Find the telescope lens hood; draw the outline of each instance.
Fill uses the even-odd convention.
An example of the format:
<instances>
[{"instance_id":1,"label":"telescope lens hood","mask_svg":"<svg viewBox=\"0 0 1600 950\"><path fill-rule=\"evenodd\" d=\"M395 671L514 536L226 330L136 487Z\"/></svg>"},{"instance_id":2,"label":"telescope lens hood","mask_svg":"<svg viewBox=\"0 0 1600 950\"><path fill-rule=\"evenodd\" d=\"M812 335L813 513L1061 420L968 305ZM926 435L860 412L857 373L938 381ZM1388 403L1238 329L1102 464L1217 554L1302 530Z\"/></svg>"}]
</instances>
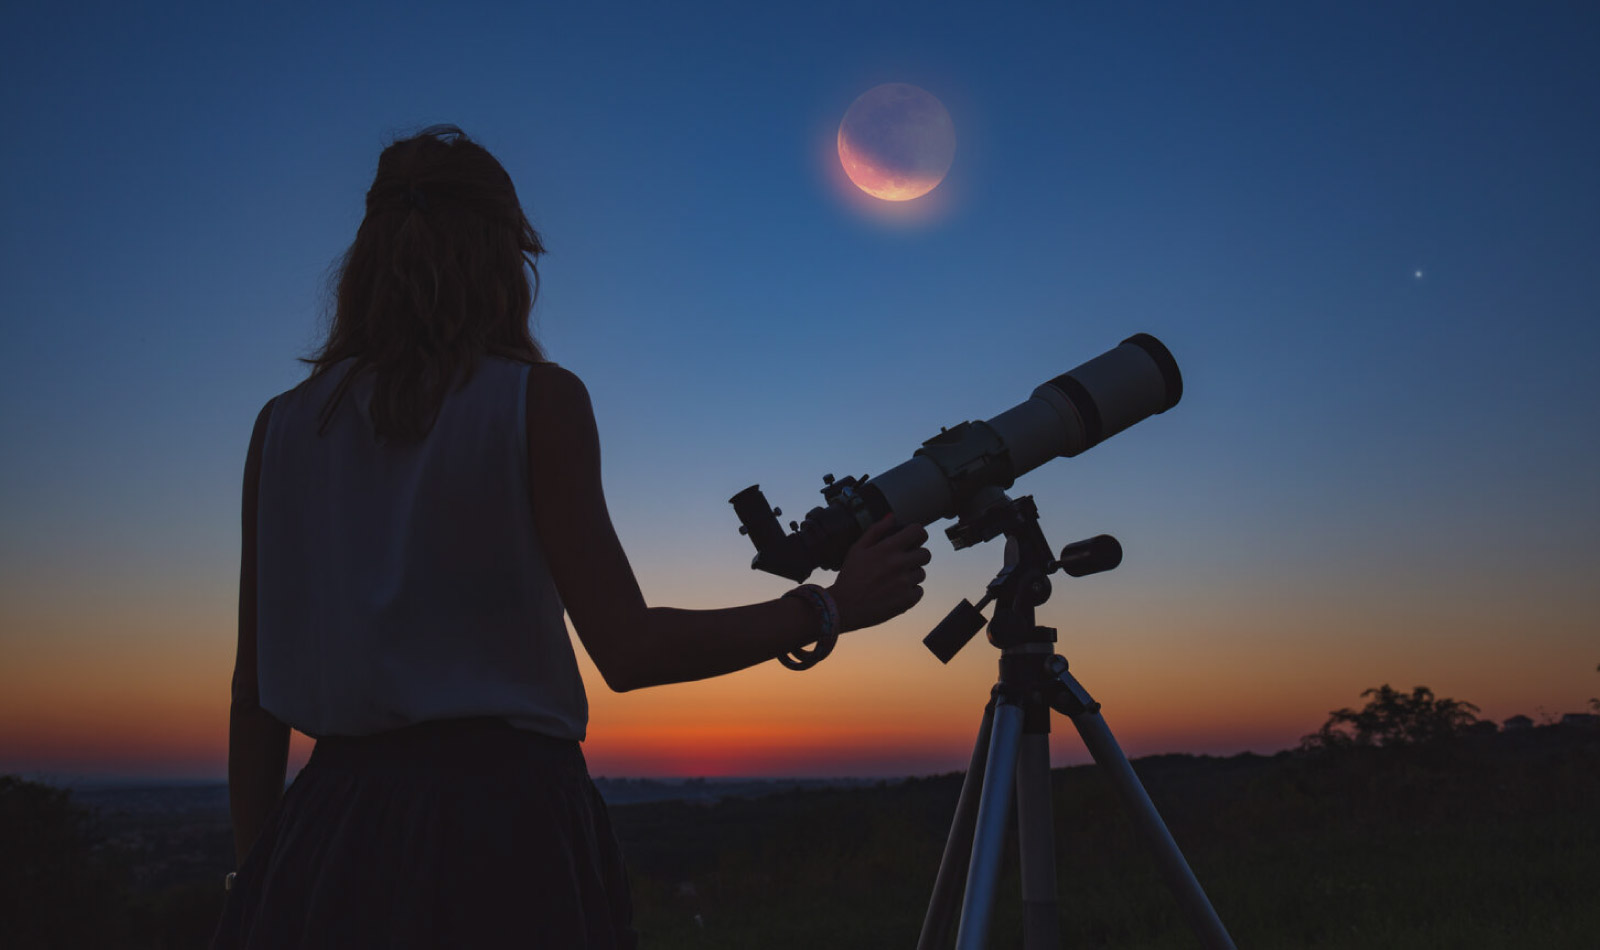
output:
<instances>
[{"instance_id":1,"label":"telescope lens hood","mask_svg":"<svg viewBox=\"0 0 1600 950\"><path fill-rule=\"evenodd\" d=\"M1156 413L1163 412L1177 405L1181 398L1183 387L1182 377L1177 362L1165 345L1152 335L1144 333L1137 333L1123 341L1124 344L1133 344L1144 350L1157 365L1163 378L1166 396L1164 404Z\"/></svg>"}]
</instances>

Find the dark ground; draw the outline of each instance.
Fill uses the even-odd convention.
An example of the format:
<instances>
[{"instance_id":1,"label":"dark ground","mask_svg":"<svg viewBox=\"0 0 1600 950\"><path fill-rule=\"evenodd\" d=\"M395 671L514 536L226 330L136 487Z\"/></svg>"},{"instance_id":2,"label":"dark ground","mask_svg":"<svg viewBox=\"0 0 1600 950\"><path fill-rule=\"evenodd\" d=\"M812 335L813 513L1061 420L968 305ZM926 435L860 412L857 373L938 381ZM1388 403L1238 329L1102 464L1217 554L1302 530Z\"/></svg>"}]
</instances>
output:
<instances>
[{"instance_id":1,"label":"dark ground","mask_svg":"<svg viewBox=\"0 0 1600 950\"><path fill-rule=\"evenodd\" d=\"M1161 756L1139 760L1136 769L1241 947L1593 947L1600 926L1600 731L1551 726L1510 734L1466 736L1432 746L1229 758ZM638 925L649 948L914 947L961 781L958 775L847 787L743 788L744 796L710 801L713 783L687 788L695 800L616 804L611 811L632 871ZM219 786L64 791L8 778L0 781L0 946L22 950L50 947L203 947L221 905L221 876L232 863L225 791ZM1197 947L1105 779L1093 766L1053 773L1063 936L1072 947ZM1013 873L1001 884L993 946L1017 946L1016 884ZM672 790L638 785L620 791L649 799Z\"/></svg>"}]
</instances>

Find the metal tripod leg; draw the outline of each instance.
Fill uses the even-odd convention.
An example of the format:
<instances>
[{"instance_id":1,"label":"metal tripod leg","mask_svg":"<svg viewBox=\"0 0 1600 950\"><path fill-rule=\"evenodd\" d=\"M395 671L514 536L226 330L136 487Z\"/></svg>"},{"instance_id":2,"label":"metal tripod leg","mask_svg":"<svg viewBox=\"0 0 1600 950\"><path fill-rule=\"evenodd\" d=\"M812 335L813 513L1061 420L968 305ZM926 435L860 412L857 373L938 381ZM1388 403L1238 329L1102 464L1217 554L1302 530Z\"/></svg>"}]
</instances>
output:
<instances>
[{"instance_id":1,"label":"metal tripod leg","mask_svg":"<svg viewBox=\"0 0 1600 950\"><path fill-rule=\"evenodd\" d=\"M1048 733L1021 732L1015 769L1024 915L1024 945L1027 950L1059 947L1059 921L1057 907ZM976 852L975 835L980 799L988 789L988 763L994 720L994 703L987 706L971 758L918 944L918 950L938 950L947 946L955 918L957 893L967 879L971 855ZM991 802L1003 800L1001 790L989 792ZM1002 839L1005 825L1003 814L1000 820Z\"/></svg>"},{"instance_id":2,"label":"metal tripod leg","mask_svg":"<svg viewBox=\"0 0 1600 950\"><path fill-rule=\"evenodd\" d=\"M985 707L978 737L971 757L943 854L934 889L916 950L940 950L948 946L957 907L957 896L966 878L993 723L993 702Z\"/></svg>"},{"instance_id":3,"label":"metal tripod leg","mask_svg":"<svg viewBox=\"0 0 1600 950\"><path fill-rule=\"evenodd\" d=\"M1099 705L1066 669L1066 663L1058 657L1057 677L1065 691L1056 707L1070 717L1095 761L1111 779L1121 799L1155 853L1161 873L1176 898L1191 927L1208 950L1235 950L1234 943L1147 793L1099 712Z\"/></svg>"},{"instance_id":4,"label":"metal tripod leg","mask_svg":"<svg viewBox=\"0 0 1600 950\"><path fill-rule=\"evenodd\" d=\"M1026 730L1022 733L1016 792L1023 915L1024 950L1060 950L1060 935L1055 861L1048 731ZM1041 717L1048 717L1049 709L1042 709Z\"/></svg>"},{"instance_id":5,"label":"metal tripod leg","mask_svg":"<svg viewBox=\"0 0 1600 950\"><path fill-rule=\"evenodd\" d=\"M986 939L1007 829L1007 820L1014 789L1023 719L1023 709L1000 696L994 702L991 736L973 840L971 861L964 892L956 944L957 950L982 950Z\"/></svg>"}]
</instances>

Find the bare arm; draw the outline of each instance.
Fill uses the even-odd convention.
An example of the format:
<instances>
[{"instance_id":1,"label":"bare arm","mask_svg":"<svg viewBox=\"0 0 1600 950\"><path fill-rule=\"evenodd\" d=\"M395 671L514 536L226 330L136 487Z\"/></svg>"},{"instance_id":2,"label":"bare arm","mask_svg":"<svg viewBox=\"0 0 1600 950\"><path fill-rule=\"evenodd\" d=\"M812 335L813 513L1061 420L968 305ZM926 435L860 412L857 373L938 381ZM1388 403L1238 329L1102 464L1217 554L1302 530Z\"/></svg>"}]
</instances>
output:
<instances>
[{"instance_id":1,"label":"bare arm","mask_svg":"<svg viewBox=\"0 0 1600 950\"><path fill-rule=\"evenodd\" d=\"M230 805L237 857L241 865L282 794L287 765L289 727L260 708L256 667L256 520L262 446L271 409L271 401L258 416L247 457L242 510L242 544L237 653L233 678L230 714L228 771Z\"/></svg>"},{"instance_id":2,"label":"bare arm","mask_svg":"<svg viewBox=\"0 0 1600 950\"><path fill-rule=\"evenodd\" d=\"M794 597L717 610L687 610L647 606L609 517L601 484L599 441L587 392L576 376L555 365L535 365L529 376L527 425L530 460L530 489L535 521L556 583L579 638L610 687L619 691L712 677L764 662L817 640L820 626L812 607ZM919 600L928 552L921 546L928 536L919 524L897 530L886 522L873 527L851 551L832 590L845 631L873 625L906 611Z\"/></svg>"}]
</instances>

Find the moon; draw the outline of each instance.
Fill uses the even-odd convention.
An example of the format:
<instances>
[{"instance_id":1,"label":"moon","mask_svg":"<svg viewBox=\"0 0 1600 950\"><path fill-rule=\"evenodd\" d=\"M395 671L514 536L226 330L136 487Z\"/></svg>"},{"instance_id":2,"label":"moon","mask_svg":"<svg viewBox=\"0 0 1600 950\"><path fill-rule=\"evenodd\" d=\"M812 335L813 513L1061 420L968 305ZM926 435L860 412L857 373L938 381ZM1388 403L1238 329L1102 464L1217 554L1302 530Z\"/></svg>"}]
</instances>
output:
<instances>
[{"instance_id":1,"label":"moon","mask_svg":"<svg viewBox=\"0 0 1600 950\"><path fill-rule=\"evenodd\" d=\"M890 83L877 86L858 97L847 110L838 129L837 146L840 161L847 176L861 191L884 201L904 202L925 196L941 183L952 165L956 143L951 117L941 102L927 91L908 83Z\"/></svg>"}]
</instances>

